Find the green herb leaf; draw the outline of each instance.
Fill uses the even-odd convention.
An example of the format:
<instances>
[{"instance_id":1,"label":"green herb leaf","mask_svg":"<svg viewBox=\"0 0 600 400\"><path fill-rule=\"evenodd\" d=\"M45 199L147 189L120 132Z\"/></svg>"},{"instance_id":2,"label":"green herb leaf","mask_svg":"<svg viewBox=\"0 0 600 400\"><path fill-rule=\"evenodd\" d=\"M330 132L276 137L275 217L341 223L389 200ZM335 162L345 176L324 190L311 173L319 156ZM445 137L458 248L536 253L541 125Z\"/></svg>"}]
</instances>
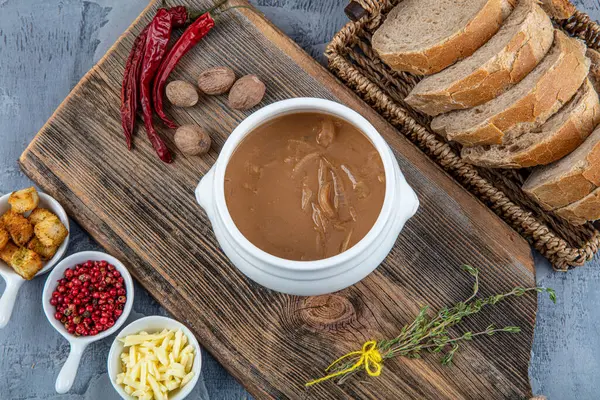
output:
<instances>
[{"instance_id":1,"label":"green herb leaf","mask_svg":"<svg viewBox=\"0 0 600 400\"><path fill-rule=\"evenodd\" d=\"M458 344L454 344L451 350L443 357L441 361L442 365L450 365L453 359L454 355L458 349L459 348Z\"/></svg>"},{"instance_id":2,"label":"green herb leaf","mask_svg":"<svg viewBox=\"0 0 600 400\"><path fill-rule=\"evenodd\" d=\"M479 287L478 269L465 264L462 269L475 278L472 295L463 302L458 302L454 306L442 308L438 313L429 315L429 306L423 306L412 323L405 325L401 330L399 335L390 340L379 340L377 348L384 360L396 356L402 356L412 358L420 358L423 350L434 353L440 353L449 348L440 361L444 365L450 365L456 352L459 348L458 342L473 340L476 336L485 335L491 336L498 332L511 333L518 333L522 330L516 326L508 326L498 329L494 324L488 325L484 331L476 332L465 332L461 336L452 338L449 332L451 328L459 324L464 318L477 313L486 306L497 304L512 296L518 297L530 292L547 292L552 301L556 303L556 296L555 291L549 288L534 287L528 288L516 287L509 292L495 295L485 298L477 298ZM357 370L352 368L356 360L351 362L340 362L328 370L343 381Z\"/></svg>"},{"instance_id":3,"label":"green herb leaf","mask_svg":"<svg viewBox=\"0 0 600 400\"><path fill-rule=\"evenodd\" d=\"M471 275L475 277L477 277L479 272L477 269L469 265L466 265L466 264L462 266L462 269L467 272Z\"/></svg>"},{"instance_id":4,"label":"green herb leaf","mask_svg":"<svg viewBox=\"0 0 600 400\"><path fill-rule=\"evenodd\" d=\"M550 288L546 288L546 292L549 294L549 298L550 298L552 302L556 304L556 294L554 290Z\"/></svg>"}]
</instances>

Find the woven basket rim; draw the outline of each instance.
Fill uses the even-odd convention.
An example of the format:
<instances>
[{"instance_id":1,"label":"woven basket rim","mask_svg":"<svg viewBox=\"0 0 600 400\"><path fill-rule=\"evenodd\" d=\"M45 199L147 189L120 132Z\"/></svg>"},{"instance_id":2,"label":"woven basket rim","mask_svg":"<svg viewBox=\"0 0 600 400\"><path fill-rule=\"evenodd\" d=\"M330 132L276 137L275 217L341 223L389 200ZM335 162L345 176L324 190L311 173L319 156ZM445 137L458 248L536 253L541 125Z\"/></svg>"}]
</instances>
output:
<instances>
[{"instance_id":1,"label":"woven basket rim","mask_svg":"<svg viewBox=\"0 0 600 400\"><path fill-rule=\"evenodd\" d=\"M401 132L433 161L445 170L466 190L479 199L522 236L550 261L556 270L565 271L584 264L593 258L600 248L600 232L590 224L585 225L589 235L588 240L578 240L579 246L572 245L560 235L553 225L543 221L553 217L547 215L543 218L524 205L516 202L479 172L485 168L473 166L463 161L453 148L416 119L414 110L391 96L363 72L369 69L385 76L389 82L393 82L395 72L386 70L386 66L376 56L370 47L370 43L366 44L361 37L374 30L382 23L387 13L399 0L353 0L366 12L359 20L349 22L336 33L326 48L325 54L329 62L329 69L376 111ZM586 14L578 10L570 19L555 23L566 32L585 41L589 48L600 48L600 27ZM356 58L350 59L356 47L376 58L378 65ZM400 73L397 81L410 80L409 74ZM573 231L573 237L581 235L581 228L570 226ZM560 226L569 225L561 220Z\"/></svg>"}]
</instances>

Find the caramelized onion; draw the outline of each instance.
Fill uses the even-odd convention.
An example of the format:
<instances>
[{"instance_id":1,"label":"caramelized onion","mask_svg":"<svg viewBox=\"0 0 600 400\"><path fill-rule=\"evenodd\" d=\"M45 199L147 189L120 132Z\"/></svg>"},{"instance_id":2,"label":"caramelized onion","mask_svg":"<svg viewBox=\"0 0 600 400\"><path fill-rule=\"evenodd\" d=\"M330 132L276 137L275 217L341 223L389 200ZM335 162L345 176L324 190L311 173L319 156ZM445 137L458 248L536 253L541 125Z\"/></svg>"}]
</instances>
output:
<instances>
[{"instance_id":1,"label":"caramelized onion","mask_svg":"<svg viewBox=\"0 0 600 400\"><path fill-rule=\"evenodd\" d=\"M331 118L326 118L321 121L320 129L316 136L316 142L321 146L325 147L329 147L333 142L335 138L335 126Z\"/></svg>"},{"instance_id":2,"label":"caramelized onion","mask_svg":"<svg viewBox=\"0 0 600 400\"><path fill-rule=\"evenodd\" d=\"M353 234L353 230L351 227L347 235L341 245L340 249L340 253L346 251L348 248L352 234Z\"/></svg>"},{"instance_id":3,"label":"caramelized onion","mask_svg":"<svg viewBox=\"0 0 600 400\"><path fill-rule=\"evenodd\" d=\"M301 171L313 160L318 157L319 157L319 153L318 152L314 152L308 154L301 159L294 167L292 173L293 175L297 175L297 173Z\"/></svg>"},{"instance_id":4,"label":"caramelized onion","mask_svg":"<svg viewBox=\"0 0 600 400\"><path fill-rule=\"evenodd\" d=\"M334 219L336 216L336 211L332 203L331 197L332 187L331 182L326 182L320 189L318 195L318 199L319 205L325 214L329 219Z\"/></svg>"}]
</instances>

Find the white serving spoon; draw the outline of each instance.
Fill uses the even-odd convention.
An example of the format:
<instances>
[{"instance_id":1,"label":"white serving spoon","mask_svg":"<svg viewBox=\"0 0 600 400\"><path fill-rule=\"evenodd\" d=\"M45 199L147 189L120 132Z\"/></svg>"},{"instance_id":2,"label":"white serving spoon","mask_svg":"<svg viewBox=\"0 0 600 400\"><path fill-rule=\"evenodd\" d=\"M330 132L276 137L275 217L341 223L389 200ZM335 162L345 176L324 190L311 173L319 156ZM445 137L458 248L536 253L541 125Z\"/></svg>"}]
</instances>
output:
<instances>
[{"instance_id":1,"label":"white serving spoon","mask_svg":"<svg viewBox=\"0 0 600 400\"><path fill-rule=\"evenodd\" d=\"M6 283L6 287L0 299L0 329L5 327L9 322L15 303L18 292L20 288L26 280L16 273L11 267L0 259L0 275ZM56 214L67 229L69 233L58 249L54 257L46 262L41 270L36 275L36 277L46 273L51 270L64 254L67 248L70 236L70 229L68 217L62 206L53 198L46 194L39 192L39 208L45 208ZM9 194L0 197L0 216L10 209L8 202Z\"/></svg>"},{"instance_id":2,"label":"white serving spoon","mask_svg":"<svg viewBox=\"0 0 600 400\"><path fill-rule=\"evenodd\" d=\"M67 257L58 264L50 274L47 279L44 288L42 298L44 313L51 324L62 336L69 341L70 347L70 353L57 378L55 388L58 393L63 394L69 391L74 382L83 352L89 344L102 339L112 334L118 330L127 319L132 308L134 294L133 281L128 271L122 263L117 259L105 253L92 251L83 251ZM114 265L124 279L127 295L127 299L121 316L117 319L112 327L94 336L76 336L68 332L61 323L54 318L56 308L50 304L50 300L59 280L63 278L65 270L73 267L77 264L81 264L89 260L96 261L105 260L110 264Z\"/></svg>"}]
</instances>

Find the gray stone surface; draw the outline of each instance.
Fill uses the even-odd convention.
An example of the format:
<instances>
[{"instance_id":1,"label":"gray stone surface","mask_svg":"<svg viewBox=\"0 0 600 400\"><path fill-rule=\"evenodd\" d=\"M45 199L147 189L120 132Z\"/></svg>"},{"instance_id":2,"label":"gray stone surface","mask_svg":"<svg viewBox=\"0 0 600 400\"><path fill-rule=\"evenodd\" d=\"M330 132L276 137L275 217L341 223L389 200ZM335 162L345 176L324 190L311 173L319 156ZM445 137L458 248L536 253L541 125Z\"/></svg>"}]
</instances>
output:
<instances>
[{"instance_id":1,"label":"gray stone surface","mask_svg":"<svg viewBox=\"0 0 600 400\"><path fill-rule=\"evenodd\" d=\"M145 6L146 0L99 0L95 2L78 0L0 0L0 195L28 185L30 181L20 172L16 160L35 134L86 71L102 56ZM540 298L530 373L534 393L545 394L550 399L598 399L600 390L600 293L600 273L598 260L567 274L553 272L545 259L536 255L538 285L556 288L559 303L555 306L545 298ZM41 309L41 293L44 282L43 276L22 287L13 316L8 327L0 331L0 399L108 399L117 398L106 376L106 357L112 338L91 345L84 355L79 373L71 393L58 396L54 391L54 381L60 367L67 357L68 345L48 324ZM346 21L342 12L347 0L252 0L264 14L312 55L322 61L325 44ZM209 354L203 353L204 361L203 374L190 399L246 399L248 395ZM145 315L167 314L141 287L137 286L132 319ZM84 231L73 223L69 253L99 248ZM578 0L577 4L596 19L600 17L599 0ZM5 285L0 281L0 293Z\"/></svg>"}]
</instances>

